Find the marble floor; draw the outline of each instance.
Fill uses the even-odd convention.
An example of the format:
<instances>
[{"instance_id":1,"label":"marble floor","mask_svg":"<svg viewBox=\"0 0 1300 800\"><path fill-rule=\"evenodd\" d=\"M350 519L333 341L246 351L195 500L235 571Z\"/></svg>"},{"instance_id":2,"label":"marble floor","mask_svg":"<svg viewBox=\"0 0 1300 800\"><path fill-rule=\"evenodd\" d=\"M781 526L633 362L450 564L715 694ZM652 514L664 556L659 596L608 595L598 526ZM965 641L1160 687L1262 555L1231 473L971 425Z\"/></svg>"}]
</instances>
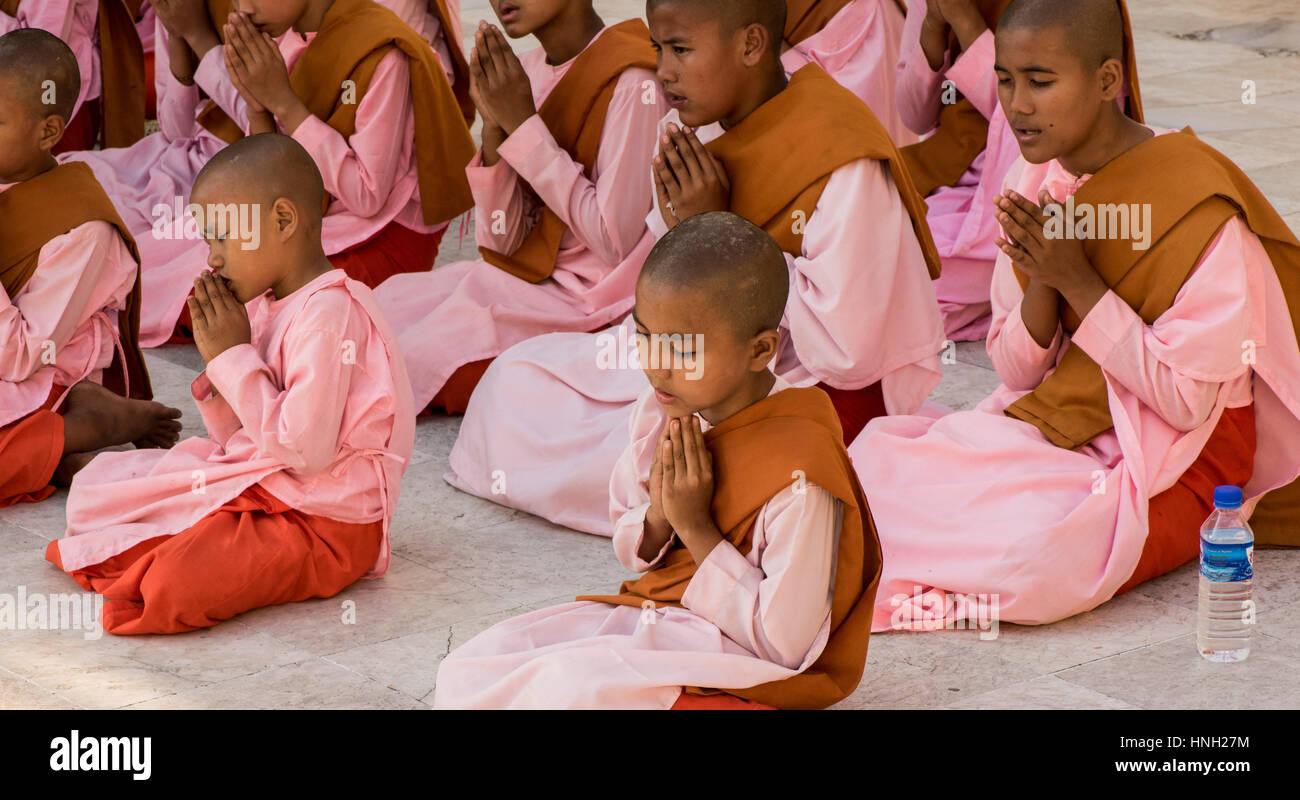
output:
<instances>
[{"instance_id":1,"label":"marble floor","mask_svg":"<svg viewBox=\"0 0 1300 800\"><path fill-rule=\"evenodd\" d=\"M448 651L498 621L593 590L612 590L625 576L605 539L582 535L453 490L442 479L459 420L422 419L401 505L392 528L394 558L387 578L357 584L335 598L257 610L205 631L169 637L99 637L82 630L0 630L0 708L428 708L439 663ZM864 679L842 708L1300 708L1300 551L1257 552L1255 593L1259 614L1253 654L1244 664L1205 663L1194 650L1196 573L1189 565L1083 615L1044 627L1001 626L995 639L985 642L976 630L873 636ZM1295 228L1300 227L1300 8L1293 0L1130 0L1149 120L1165 126L1189 125L1243 166ZM43 504L0 510L0 594L81 594L74 583L41 557L47 542L63 533L64 492ZM186 411L186 436L203 434L187 388L201 364L193 348L167 347L147 354L159 398ZM933 400L956 409L969 408L998 384L981 344L960 345ZM629 0L596 0L607 21L639 14L643 4ZM466 29L491 11L486 0L463 1ZM471 240L461 247L449 236L440 264L474 253ZM1255 104L1242 103L1245 81L1253 81Z\"/></svg>"}]
</instances>

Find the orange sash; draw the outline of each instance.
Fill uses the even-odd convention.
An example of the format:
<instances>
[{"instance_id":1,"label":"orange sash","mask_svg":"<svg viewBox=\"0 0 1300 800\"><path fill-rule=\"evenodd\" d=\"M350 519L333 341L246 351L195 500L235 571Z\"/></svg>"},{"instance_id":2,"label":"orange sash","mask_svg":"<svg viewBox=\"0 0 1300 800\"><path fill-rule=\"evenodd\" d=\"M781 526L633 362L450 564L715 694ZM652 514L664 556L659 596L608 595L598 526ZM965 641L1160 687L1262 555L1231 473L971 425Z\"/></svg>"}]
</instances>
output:
<instances>
[{"instance_id":1,"label":"orange sash","mask_svg":"<svg viewBox=\"0 0 1300 800\"><path fill-rule=\"evenodd\" d=\"M76 162L61 165L0 193L0 281L11 299L26 285L38 268L40 250L49 241L87 222L102 220L114 225L138 265L139 256L135 243L112 203L88 166ZM112 367L104 373L104 385L119 394L125 394L123 375L129 375L131 398L152 399L152 390L138 341L141 299L141 284L137 268L136 282L123 311L119 312L119 335L127 363L122 363L121 354L115 354Z\"/></svg>"},{"instance_id":2,"label":"orange sash","mask_svg":"<svg viewBox=\"0 0 1300 800\"><path fill-rule=\"evenodd\" d=\"M739 412L704 434L712 457L715 485L711 515L728 542L742 554L751 552L754 525L764 506L802 473L806 481L830 493L844 505L834 577L830 638L820 656L807 670L786 679L747 688L714 687L746 699L783 708L826 708L855 691L864 670L873 608L882 564L879 542L867 502L843 444L837 415L825 392L815 388L783 390ZM677 608L698 567L688 549L679 542L666 555L662 565L638 579L625 582L616 596L585 596L577 599L640 607L645 601ZM691 694L709 693L709 689L687 689Z\"/></svg>"},{"instance_id":3,"label":"orange sash","mask_svg":"<svg viewBox=\"0 0 1300 800\"><path fill-rule=\"evenodd\" d=\"M645 23L638 18L610 27L579 55L539 109L539 114L558 144L591 176L595 165L609 105L618 81L625 70L636 68L655 70L657 61ZM519 248L511 254L505 254L483 247L478 248L485 261L530 283L538 283L549 278L554 271L562 239L569 228L552 209L543 206L541 216Z\"/></svg>"}]
</instances>

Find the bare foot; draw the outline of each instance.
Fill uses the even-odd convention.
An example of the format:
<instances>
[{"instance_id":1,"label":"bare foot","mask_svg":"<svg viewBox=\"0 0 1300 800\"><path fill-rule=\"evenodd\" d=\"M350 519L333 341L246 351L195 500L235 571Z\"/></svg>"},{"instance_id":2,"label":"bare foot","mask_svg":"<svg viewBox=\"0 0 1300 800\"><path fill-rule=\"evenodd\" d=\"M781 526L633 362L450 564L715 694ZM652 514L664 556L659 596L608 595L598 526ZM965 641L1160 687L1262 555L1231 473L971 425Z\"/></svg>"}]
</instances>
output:
<instances>
[{"instance_id":1,"label":"bare foot","mask_svg":"<svg viewBox=\"0 0 1300 800\"><path fill-rule=\"evenodd\" d=\"M65 424L65 453L85 453L120 444L135 443L137 447L152 447L169 448L179 440L181 411L155 402L124 398L101 386L89 381L82 381L72 388L68 395L66 408L62 413Z\"/></svg>"},{"instance_id":2,"label":"bare foot","mask_svg":"<svg viewBox=\"0 0 1300 800\"><path fill-rule=\"evenodd\" d=\"M69 453L62 458L51 481L54 486L65 488L70 487L75 475L91 462L98 453Z\"/></svg>"}]
</instances>

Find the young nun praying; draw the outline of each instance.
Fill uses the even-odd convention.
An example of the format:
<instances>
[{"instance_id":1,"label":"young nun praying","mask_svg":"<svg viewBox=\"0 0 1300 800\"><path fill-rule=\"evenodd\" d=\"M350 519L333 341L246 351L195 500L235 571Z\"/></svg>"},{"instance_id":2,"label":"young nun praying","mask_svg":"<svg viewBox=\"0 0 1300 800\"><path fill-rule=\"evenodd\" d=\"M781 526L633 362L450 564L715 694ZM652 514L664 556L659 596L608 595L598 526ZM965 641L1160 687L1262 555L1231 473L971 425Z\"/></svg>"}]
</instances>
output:
<instances>
[{"instance_id":1,"label":"young nun praying","mask_svg":"<svg viewBox=\"0 0 1300 800\"><path fill-rule=\"evenodd\" d=\"M452 652L440 665L434 705L443 708L824 708L855 691L865 666L870 614L881 562L871 517L845 452L837 416L825 392L815 387L795 388L769 369L780 349L780 323L790 283L780 247L760 228L729 212L691 216L662 238L650 255L638 283L634 314L648 382L630 421L631 441L609 480L609 512L614 524L613 550L623 566L641 575L610 596L591 596L502 622Z\"/></svg>"}]
</instances>

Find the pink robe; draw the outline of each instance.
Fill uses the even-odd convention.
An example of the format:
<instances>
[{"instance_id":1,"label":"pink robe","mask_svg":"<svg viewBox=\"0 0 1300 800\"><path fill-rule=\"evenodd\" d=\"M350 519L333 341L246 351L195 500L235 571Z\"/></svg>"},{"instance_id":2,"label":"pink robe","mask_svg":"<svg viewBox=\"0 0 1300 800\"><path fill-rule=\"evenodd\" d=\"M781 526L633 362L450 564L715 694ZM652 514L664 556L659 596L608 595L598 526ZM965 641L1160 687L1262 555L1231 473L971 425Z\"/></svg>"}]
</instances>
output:
<instances>
[{"instance_id":1,"label":"pink robe","mask_svg":"<svg viewBox=\"0 0 1300 800\"><path fill-rule=\"evenodd\" d=\"M741 689L798 674L817 660L829 638L836 546L843 513L841 501L810 483L801 494L792 485L767 502L755 523L752 550L745 556L727 541L716 546L694 575L682 599L683 608L647 609L584 601L539 610L495 625L448 655L440 666L434 703L437 708L573 708L668 709L676 702L684 685ZM638 558L649 501L647 484L654 449L667 418L648 388L636 403L630 422L631 443L620 457L609 485L608 510L614 524L613 549L623 567L640 574L654 568L667 552L671 539L651 563ZM780 378L771 393L790 387Z\"/></svg>"},{"instance_id":2,"label":"pink robe","mask_svg":"<svg viewBox=\"0 0 1300 800\"><path fill-rule=\"evenodd\" d=\"M72 50L77 61L81 79L81 86L73 117L79 112L84 103L98 99L102 91L99 48L97 42L98 0L22 0L14 17L0 11L0 36L20 28L40 28L61 38Z\"/></svg>"},{"instance_id":3,"label":"pink robe","mask_svg":"<svg viewBox=\"0 0 1300 800\"><path fill-rule=\"evenodd\" d=\"M940 380L938 354L943 342L943 330L923 255L895 186L880 162L864 159L836 169L806 227L801 257L785 256L791 273L791 294L782 325L782 346L774 371L796 387L824 383L843 389L859 389L881 382L888 413L913 414ZM629 315L620 326L597 334L554 334L525 341L503 354L487 371L473 394L450 459L449 483L462 490L581 531L608 536L612 532L605 512L608 476L626 444L628 418L647 383L635 357L635 327ZM657 208L646 221L656 239L667 231ZM721 125L713 124L697 131L705 143L722 135ZM869 269L864 267L863 253L873 254ZM674 110L660 124L678 120Z\"/></svg>"},{"instance_id":4,"label":"pink robe","mask_svg":"<svg viewBox=\"0 0 1300 800\"><path fill-rule=\"evenodd\" d=\"M249 304L253 343L232 348L211 361L191 389L210 436L187 439L171 449L102 453L76 476L67 501L67 538L58 539L60 563L69 572L99 563L145 540L184 531L255 483L302 513L349 523L385 522L385 539L370 577L381 577L388 565L387 527L399 497L401 480L414 448L414 410L401 356L368 288L333 269L287 297L276 301L269 293Z\"/></svg>"},{"instance_id":5,"label":"pink robe","mask_svg":"<svg viewBox=\"0 0 1300 800\"><path fill-rule=\"evenodd\" d=\"M792 73L808 63L817 63L839 83L854 93L870 107L899 148L919 140L918 132L910 130L899 113L895 84L895 65L898 61L904 26L904 17L894 0L853 0L836 14L824 29L783 53L782 60L786 71Z\"/></svg>"},{"instance_id":6,"label":"pink robe","mask_svg":"<svg viewBox=\"0 0 1300 800\"><path fill-rule=\"evenodd\" d=\"M1062 328L1048 348L1038 347L1021 320L1023 294L1005 255L998 259L992 287L993 321L987 349L1003 384L975 409L937 418L925 415L874 419L850 448L882 541L884 564L873 629L936 627L968 617L967 601L992 602L1002 622L1042 625L1092 609L1113 596L1137 567L1148 533L1148 501L1173 485L1199 456L1225 409L1254 404L1259 437L1246 511L1268 490L1291 483L1300 470L1300 352L1278 279L1257 237L1237 218L1225 225L1168 311L1149 326L1112 291L1087 316L1072 339L1104 369L1115 428L1075 452L1052 445L1036 427L1005 415L1002 410L1038 385L1053 370L1068 341ZM1034 198L1042 186L1061 202L1088 178L1075 179L1055 161L1040 166L1019 165L1012 173L1017 192ZM1248 366L1242 343L1254 342L1256 363Z\"/></svg>"},{"instance_id":7,"label":"pink robe","mask_svg":"<svg viewBox=\"0 0 1300 800\"><path fill-rule=\"evenodd\" d=\"M948 336L957 342L985 338L991 318L989 294L994 262L999 252L994 243L999 233L994 216L994 202L1002 190L1005 177L1020 156L1019 148L998 100L993 31L987 31L954 61L937 72L931 70L920 43L921 28L927 12L926 0L912 0L903 35L903 54L897 69L899 109L905 123L916 133L930 133L937 124L947 80L990 121L987 146L955 186L936 189L926 200L929 210L927 218L943 263L943 274L935 285Z\"/></svg>"},{"instance_id":8,"label":"pink robe","mask_svg":"<svg viewBox=\"0 0 1300 800\"><path fill-rule=\"evenodd\" d=\"M141 251L144 300L141 327L141 346L156 347L169 339L195 279L206 267L207 249L193 220L183 211L197 173L225 143L193 122L200 109L199 87L247 132L246 107L227 75L219 47L209 51L197 67L194 87L184 87L172 79L163 46L159 53L156 79L159 83L159 119L162 130L127 148L69 154L63 160L88 162L121 213ZM368 90L358 105L356 131L348 140L315 116L308 117L291 135L309 151L322 173L326 189L334 198L323 223L322 237L327 254L337 254L369 240L394 221L418 233L435 233L448 227L446 222L431 227L423 224L414 141L414 119L407 58L395 50L380 60ZM316 34L287 33L278 43L290 69Z\"/></svg>"},{"instance_id":9,"label":"pink robe","mask_svg":"<svg viewBox=\"0 0 1300 800\"><path fill-rule=\"evenodd\" d=\"M656 149L656 123L667 110L652 71L629 68L619 79L610 104L592 178L555 140L538 114L526 121L499 148L500 161L492 167L483 166L481 151L466 171L475 200L477 244L507 254L519 249L539 215L538 198L568 225L552 277L534 285L481 260L450 263L431 272L400 274L390 278L375 291L381 306L400 332L418 408L426 407L457 368L469 363L495 357L511 346L534 336L561 331L590 332L621 318L631 308L637 275L655 240L646 227L652 192L649 164ZM538 48L521 56L538 108L573 65L574 59L555 68L546 63L545 50ZM646 84L655 86L653 102L644 102Z\"/></svg>"},{"instance_id":10,"label":"pink robe","mask_svg":"<svg viewBox=\"0 0 1300 800\"><path fill-rule=\"evenodd\" d=\"M85 379L101 382L103 370L111 365L118 340L118 311L124 308L134 285L137 266L115 227L104 221L91 221L53 239L41 247L36 273L13 299L0 289L0 390L0 428L9 425L44 406L54 385L69 387ZM0 193L13 187L0 184Z\"/></svg>"}]
</instances>

